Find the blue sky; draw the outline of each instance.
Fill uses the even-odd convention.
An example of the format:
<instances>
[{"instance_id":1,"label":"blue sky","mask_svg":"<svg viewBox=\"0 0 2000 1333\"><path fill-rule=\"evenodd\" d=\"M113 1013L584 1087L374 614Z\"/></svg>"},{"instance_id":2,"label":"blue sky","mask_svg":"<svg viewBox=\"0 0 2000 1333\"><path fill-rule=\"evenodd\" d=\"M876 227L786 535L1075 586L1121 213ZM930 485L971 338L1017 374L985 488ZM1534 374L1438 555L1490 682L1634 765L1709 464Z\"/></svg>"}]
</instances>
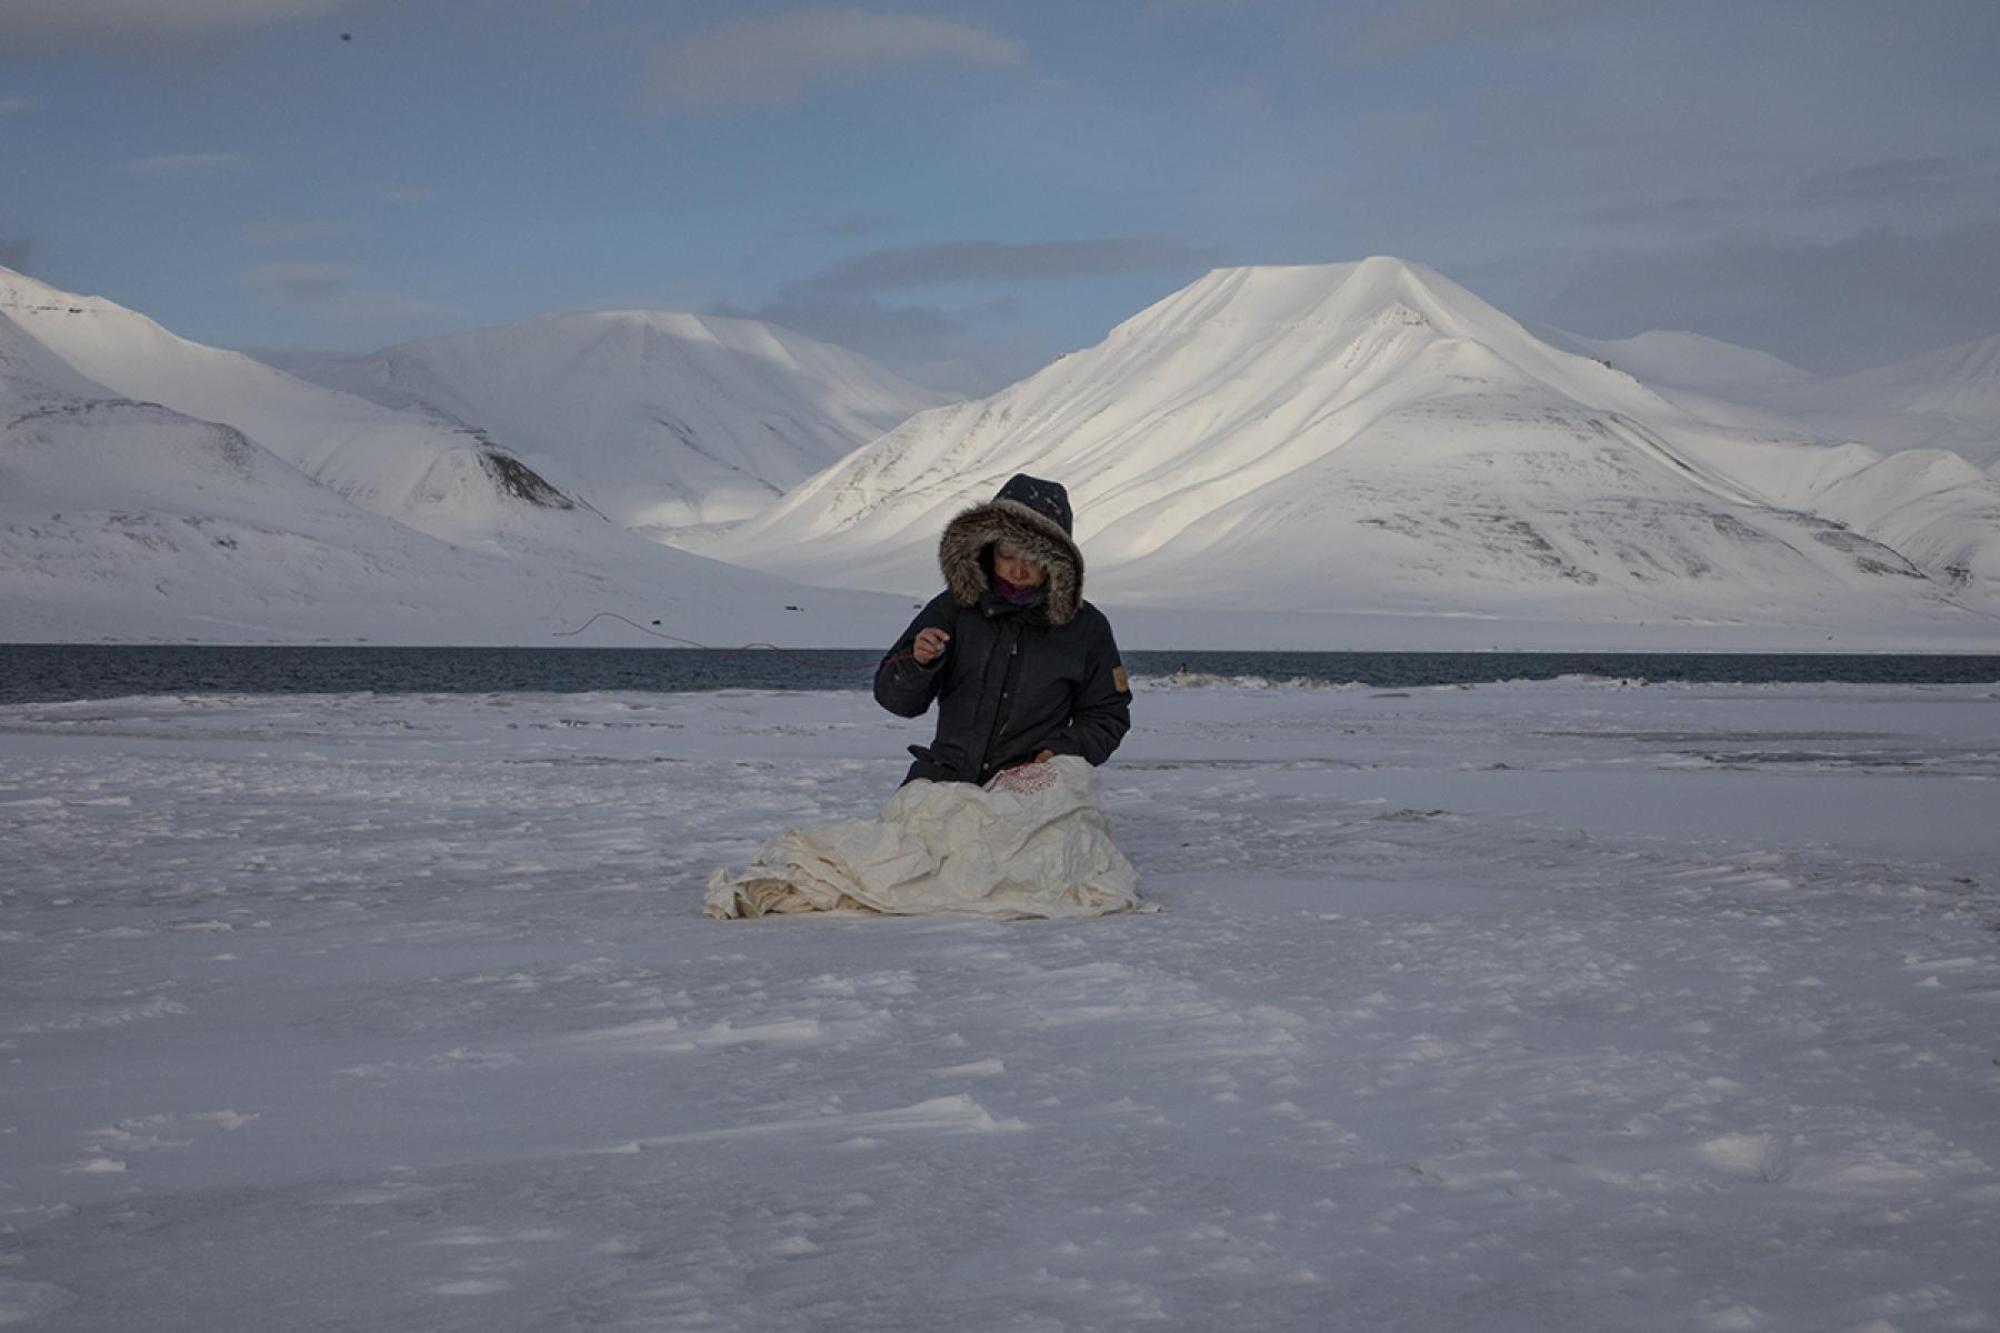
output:
<instances>
[{"instance_id":1,"label":"blue sky","mask_svg":"<svg viewBox=\"0 0 2000 1333\"><path fill-rule=\"evenodd\" d=\"M1385 252L1434 265L1516 315L1603 337L1676 326L1762 347L1818 370L1845 370L2000 331L2000 8L1993 0L1088 0L828 6L676 0L0 0L0 263L135 307L200 341L257 349L364 350L406 338L569 309L640 306L756 314L857 348L955 389L989 389L1079 345L1216 264L1339 261Z\"/></svg>"}]
</instances>

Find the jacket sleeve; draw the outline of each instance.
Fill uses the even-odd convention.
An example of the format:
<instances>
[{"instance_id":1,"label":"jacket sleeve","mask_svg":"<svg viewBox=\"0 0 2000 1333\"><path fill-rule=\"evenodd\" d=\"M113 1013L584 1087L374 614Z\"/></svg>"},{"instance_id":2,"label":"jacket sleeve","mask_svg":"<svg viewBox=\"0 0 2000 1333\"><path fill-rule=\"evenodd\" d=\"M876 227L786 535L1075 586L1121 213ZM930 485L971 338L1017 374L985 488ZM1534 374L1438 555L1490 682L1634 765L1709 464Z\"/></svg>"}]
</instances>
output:
<instances>
[{"instance_id":1,"label":"jacket sleeve","mask_svg":"<svg viewBox=\"0 0 2000 1333\"><path fill-rule=\"evenodd\" d=\"M874 677L874 697L882 707L899 716L914 718L925 714L935 697L957 644L948 642L945 652L929 665L918 664L911 655L915 638L923 628L939 627L950 633L956 621L956 604L947 591L935 598L923 608L881 661Z\"/></svg>"},{"instance_id":2,"label":"jacket sleeve","mask_svg":"<svg viewBox=\"0 0 2000 1333\"><path fill-rule=\"evenodd\" d=\"M1095 765L1103 765L1129 730L1131 694L1126 674L1108 622L1099 613L1097 634L1093 636L1088 662L1088 673L1073 705L1070 724L1043 742L1042 747L1056 753L1078 755Z\"/></svg>"}]
</instances>

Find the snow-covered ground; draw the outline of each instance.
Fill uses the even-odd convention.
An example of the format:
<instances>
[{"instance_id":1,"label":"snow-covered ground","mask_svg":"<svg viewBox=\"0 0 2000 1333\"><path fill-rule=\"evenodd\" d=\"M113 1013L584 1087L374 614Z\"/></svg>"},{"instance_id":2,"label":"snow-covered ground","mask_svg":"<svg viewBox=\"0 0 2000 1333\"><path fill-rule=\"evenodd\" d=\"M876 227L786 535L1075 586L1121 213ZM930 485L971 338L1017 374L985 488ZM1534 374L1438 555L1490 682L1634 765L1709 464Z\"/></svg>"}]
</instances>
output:
<instances>
[{"instance_id":1,"label":"snow-covered ground","mask_svg":"<svg viewBox=\"0 0 2000 1333\"><path fill-rule=\"evenodd\" d=\"M2000 1326L1999 687L1683 686L1571 681L1408 691L1139 683L1136 731L1105 776L1121 843L1162 912L1074 923L823 919L718 924L698 916L703 877L791 823L872 812L923 729L879 713L864 694L149 698L0 708L0 1319L48 1329L929 1329L1942 1330Z\"/></svg>"}]
</instances>

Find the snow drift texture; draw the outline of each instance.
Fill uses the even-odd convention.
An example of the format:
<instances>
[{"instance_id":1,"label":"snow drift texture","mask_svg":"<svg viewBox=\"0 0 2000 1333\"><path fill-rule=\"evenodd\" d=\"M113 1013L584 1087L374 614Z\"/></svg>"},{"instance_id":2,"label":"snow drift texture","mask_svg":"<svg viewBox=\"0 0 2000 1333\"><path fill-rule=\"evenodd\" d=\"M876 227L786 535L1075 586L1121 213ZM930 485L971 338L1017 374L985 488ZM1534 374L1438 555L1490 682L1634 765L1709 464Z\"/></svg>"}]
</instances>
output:
<instances>
[{"instance_id":1,"label":"snow drift texture","mask_svg":"<svg viewBox=\"0 0 2000 1333\"><path fill-rule=\"evenodd\" d=\"M718 918L842 910L904 915L950 913L1005 918L1093 916L1137 907L1137 874L1111 840L1109 819L1099 806L1097 777L1089 762L1071 755L1004 773L989 786L914 781L897 790L878 819L819 824L783 834L765 845L742 875L716 869L708 885L704 912Z\"/></svg>"},{"instance_id":2,"label":"snow drift texture","mask_svg":"<svg viewBox=\"0 0 2000 1333\"><path fill-rule=\"evenodd\" d=\"M1146 718L1104 773L1119 840L1163 914L1012 928L975 918L708 923L697 908L712 863L753 853L746 830L871 816L907 766L895 741L928 737L860 692L748 694L175 696L0 706L1 1299L25 1333L211 1333L1086 1330L1426 1333L1993 1333L2000 1315L2000 1116L1995 1113L1994 793L2000 778L2000 690L1993 685L1650 685L1574 680L1402 691L1141 686Z\"/></svg>"}]
</instances>

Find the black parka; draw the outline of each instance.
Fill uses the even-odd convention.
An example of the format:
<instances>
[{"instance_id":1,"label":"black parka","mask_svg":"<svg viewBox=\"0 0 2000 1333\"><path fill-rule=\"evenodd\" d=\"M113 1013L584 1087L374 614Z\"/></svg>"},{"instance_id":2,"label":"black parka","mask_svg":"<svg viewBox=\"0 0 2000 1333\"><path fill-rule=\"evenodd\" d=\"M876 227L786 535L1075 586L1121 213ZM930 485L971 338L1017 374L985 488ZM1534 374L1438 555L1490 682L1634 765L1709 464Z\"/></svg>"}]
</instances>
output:
<instances>
[{"instance_id":1,"label":"black parka","mask_svg":"<svg viewBox=\"0 0 2000 1333\"><path fill-rule=\"evenodd\" d=\"M1129 730L1131 693L1109 622L1098 609L1081 599L1082 559L1068 533L1068 499L1055 484L1022 477L1010 482L995 501L960 513L947 527L939 554L949 587L923 608L884 659L875 676L874 696L889 712L914 719L938 703L937 736L929 747L910 746L916 761L905 778L983 783L1000 770L1031 760L1043 749L1103 764ZM1027 607L1010 603L991 588L991 547L1004 539L1050 571L1043 597ZM918 631L937 626L951 636L943 655L926 667L911 656Z\"/></svg>"}]
</instances>

